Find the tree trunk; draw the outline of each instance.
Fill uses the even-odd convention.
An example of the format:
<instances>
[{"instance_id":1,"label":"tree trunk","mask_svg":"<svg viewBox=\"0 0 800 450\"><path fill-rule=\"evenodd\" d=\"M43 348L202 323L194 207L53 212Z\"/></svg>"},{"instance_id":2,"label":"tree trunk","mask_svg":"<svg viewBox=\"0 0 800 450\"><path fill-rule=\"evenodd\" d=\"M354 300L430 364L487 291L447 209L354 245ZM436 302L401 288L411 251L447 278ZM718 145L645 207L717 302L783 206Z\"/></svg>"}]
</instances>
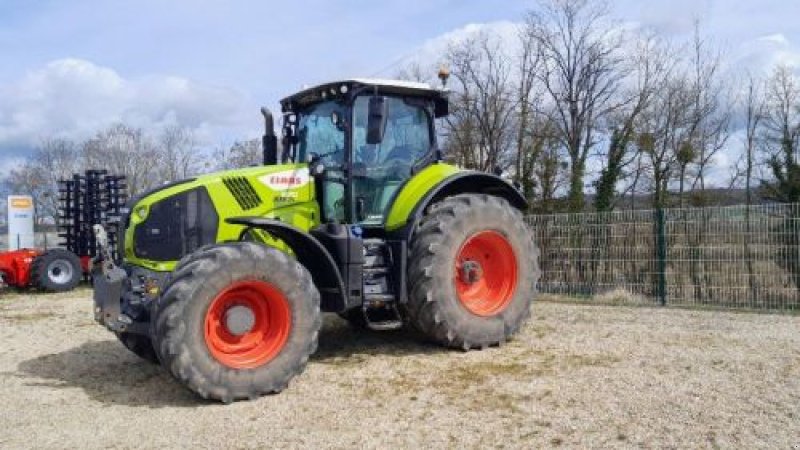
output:
<instances>
[{"instance_id":1,"label":"tree trunk","mask_svg":"<svg viewBox=\"0 0 800 450\"><path fill-rule=\"evenodd\" d=\"M568 199L569 212L583 212L585 204L584 189L583 183L585 170L585 163L578 161L573 163L573 166L570 175L570 185Z\"/></svg>"}]
</instances>

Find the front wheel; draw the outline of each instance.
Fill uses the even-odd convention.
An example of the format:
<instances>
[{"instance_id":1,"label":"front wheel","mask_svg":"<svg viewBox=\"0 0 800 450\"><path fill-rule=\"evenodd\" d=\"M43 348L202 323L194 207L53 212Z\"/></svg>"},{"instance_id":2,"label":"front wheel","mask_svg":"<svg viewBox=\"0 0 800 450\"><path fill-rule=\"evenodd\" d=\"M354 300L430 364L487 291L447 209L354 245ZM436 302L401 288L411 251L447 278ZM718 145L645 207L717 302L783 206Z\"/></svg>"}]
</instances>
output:
<instances>
[{"instance_id":1,"label":"front wheel","mask_svg":"<svg viewBox=\"0 0 800 450\"><path fill-rule=\"evenodd\" d=\"M485 347L503 342L515 334L530 314L530 308L539 276L538 251L531 232L520 212L503 199L489 195L463 194L447 198L432 206L412 238L408 276L410 290L408 310L411 323L427 337L446 346L468 349Z\"/></svg>"},{"instance_id":2,"label":"front wheel","mask_svg":"<svg viewBox=\"0 0 800 450\"><path fill-rule=\"evenodd\" d=\"M202 397L227 402L245 398L252 399L264 394L278 392L286 388L290 380L304 370L310 355L316 351L319 330L321 326L320 297L309 272L295 260L281 251L253 242L238 242L209 246L185 258L178 265L156 308L154 324L154 344L162 363L175 378Z\"/></svg>"}]
</instances>

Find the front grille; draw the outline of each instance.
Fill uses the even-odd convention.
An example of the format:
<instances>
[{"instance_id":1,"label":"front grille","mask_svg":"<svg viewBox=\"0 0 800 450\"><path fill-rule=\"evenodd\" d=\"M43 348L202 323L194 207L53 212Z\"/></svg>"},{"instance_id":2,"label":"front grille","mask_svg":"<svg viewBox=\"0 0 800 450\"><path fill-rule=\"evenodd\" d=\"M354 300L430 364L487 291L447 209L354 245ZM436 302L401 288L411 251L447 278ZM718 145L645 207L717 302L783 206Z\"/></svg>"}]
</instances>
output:
<instances>
[{"instance_id":1,"label":"front grille","mask_svg":"<svg viewBox=\"0 0 800 450\"><path fill-rule=\"evenodd\" d=\"M229 177L223 177L223 182L236 200L242 210L248 210L259 206L262 202L260 197L250 183L245 177L237 176L233 176Z\"/></svg>"},{"instance_id":2,"label":"front grille","mask_svg":"<svg viewBox=\"0 0 800 450\"><path fill-rule=\"evenodd\" d=\"M157 261L175 261L204 245L216 242L218 223L218 216L205 188L199 187L167 198L151 205L146 220L137 225L134 231L134 254L139 258Z\"/></svg>"}]
</instances>

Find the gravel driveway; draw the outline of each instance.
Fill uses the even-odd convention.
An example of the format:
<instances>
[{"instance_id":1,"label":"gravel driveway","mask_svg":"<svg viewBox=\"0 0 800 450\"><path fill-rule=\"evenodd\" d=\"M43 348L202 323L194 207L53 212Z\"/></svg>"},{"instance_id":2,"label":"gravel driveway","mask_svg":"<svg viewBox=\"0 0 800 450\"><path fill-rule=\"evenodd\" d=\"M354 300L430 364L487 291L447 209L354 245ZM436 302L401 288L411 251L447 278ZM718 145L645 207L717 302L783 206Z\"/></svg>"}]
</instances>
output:
<instances>
[{"instance_id":1,"label":"gravel driveway","mask_svg":"<svg viewBox=\"0 0 800 450\"><path fill-rule=\"evenodd\" d=\"M355 334L335 316L327 318L318 351L305 371L284 393L228 406L200 401L157 367L136 358L91 319L90 292L85 289L66 295L1 294L0 313L0 448L124 447L371 447L527 447L556 446L759 447L798 448L800 444L800 317L792 316L634 307L592 306L542 302L535 304L533 317L521 336L503 347L465 353L423 344L404 332Z\"/></svg>"}]
</instances>

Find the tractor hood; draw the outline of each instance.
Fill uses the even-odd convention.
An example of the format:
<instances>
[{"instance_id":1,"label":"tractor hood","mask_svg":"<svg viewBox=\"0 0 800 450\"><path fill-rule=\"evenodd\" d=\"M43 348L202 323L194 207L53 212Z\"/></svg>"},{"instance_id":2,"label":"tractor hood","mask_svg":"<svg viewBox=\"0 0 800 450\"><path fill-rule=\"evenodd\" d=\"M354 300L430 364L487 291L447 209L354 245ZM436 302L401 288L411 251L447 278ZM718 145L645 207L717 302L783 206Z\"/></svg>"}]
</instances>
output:
<instances>
[{"instance_id":1,"label":"tractor hood","mask_svg":"<svg viewBox=\"0 0 800 450\"><path fill-rule=\"evenodd\" d=\"M166 186L147 193L132 202L124 231L124 262L159 271L170 271L181 257L204 245L216 242L239 239L244 228L224 222L226 218L241 216L256 216L278 219L307 230L319 221L319 211L315 200L314 184L307 164L287 164L239 169L208 174Z\"/></svg>"}]
</instances>

